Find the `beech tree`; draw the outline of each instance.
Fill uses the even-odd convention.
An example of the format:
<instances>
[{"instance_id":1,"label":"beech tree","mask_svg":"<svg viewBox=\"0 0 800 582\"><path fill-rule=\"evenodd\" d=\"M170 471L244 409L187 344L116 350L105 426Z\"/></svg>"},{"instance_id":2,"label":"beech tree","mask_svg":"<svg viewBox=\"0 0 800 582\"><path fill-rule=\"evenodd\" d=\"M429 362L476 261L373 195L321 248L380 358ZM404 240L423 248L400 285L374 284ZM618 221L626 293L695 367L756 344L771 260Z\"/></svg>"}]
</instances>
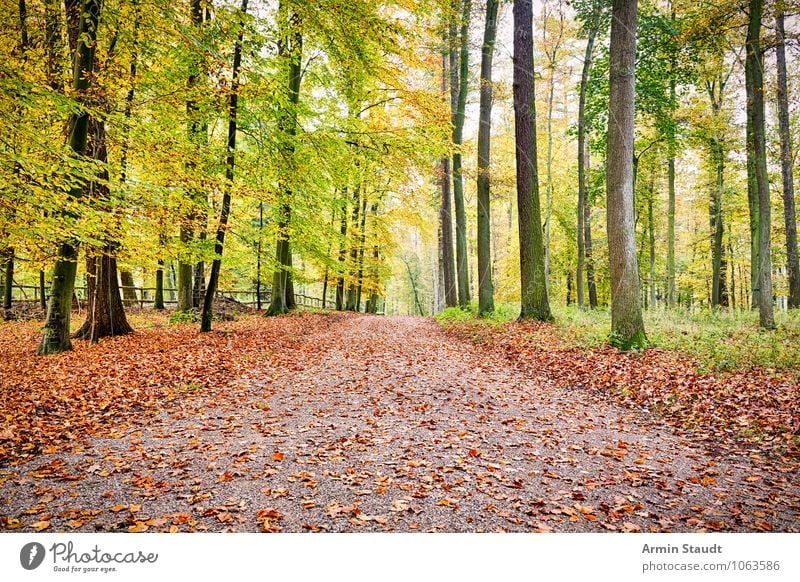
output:
<instances>
[{"instance_id":1,"label":"beech tree","mask_svg":"<svg viewBox=\"0 0 800 582\"><path fill-rule=\"evenodd\" d=\"M72 85L77 102L84 107L71 115L67 125L68 145L77 157L86 154L90 115L85 107L92 80L92 73L94 66L97 31L101 6L100 0L82 0L73 68L73 81ZM78 244L75 240L65 240L59 245L58 256L53 272L46 319L38 351L40 355L57 353L71 349L70 334L70 315L77 268ZM83 184L77 183L68 191L71 198L80 198L83 192Z\"/></svg>"},{"instance_id":2,"label":"beech tree","mask_svg":"<svg viewBox=\"0 0 800 582\"><path fill-rule=\"evenodd\" d=\"M759 324L762 328L771 329L775 328L773 309L771 245L771 209L767 169L765 113L764 108L763 55L761 47L761 35L763 7L763 0L749 0L749 16L746 41L746 57L745 66L746 78L748 141L747 145L748 169L748 193L750 205L751 232L753 233L753 248L757 253L753 258L751 269L755 273L753 291L754 304L759 308Z\"/></svg>"},{"instance_id":3,"label":"beech tree","mask_svg":"<svg viewBox=\"0 0 800 582\"><path fill-rule=\"evenodd\" d=\"M288 312L294 301L293 293L290 289L291 250L289 232L291 217L291 202L293 193L291 181L295 150L294 138L297 132L297 108L300 97L302 46L302 38L300 17L287 2L281 2L278 12L280 35L278 52L283 57L287 95L286 103L282 106L279 118L280 144L281 155L286 168L285 173L280 180L278 214L277 218L278 234L276 246L276 262L278 266L273 275L272 299L266 315L279 315Z\"/></svg>"},{"instance_id":4,"label":"beech tree","mask_svg":"<svg viewBox=\"0 0 800 582\"><path fill-rule=\"evenodd\" d=\"M532 0L515 0L513 8L514 24L514 65L513 88L515 123L516 178L520 251L521 319L535 319L547 322L552 319L548 298L539 192L536 135L536 124L532 21Z\"/></svg>"},{"instance_id":5,"label":"beech tree","mask_svg":"<svg viewBox=\"0 0 800 582\"><path fill-rule=\"evenodd\" d=\"M610 46L610 88L606 164L607 220L611 292L612 329L611 343L622 349L638 349L646 346L647 342L642 314L641 293L635 240L633 175L634 143L636 35L637 0L613 0Z\"/></svg>"},{"instance_id":6,"label":"beech tree","mask_svg":"<svg viewBox=\"0 0 800 582\"><path fill-rule=\"evenodd\" d=\"M477 250L478 266L479 314L487 314L494 311L494 296L491 268L491 220L490 201L491 179L491 119L493 94L492 79L492 66L497 26L499 0L487 0L486 7L484 37L481 53L480 103L478 143L477 214L478 246Z\"/></svg>"},{"instance_id":7,"label":"beech tree","mask_svg":"<svg viewBox=\"0 0 800 582\"><path fill-rule=\"evenodd\" d=\"M787 273L789 292L787 305L791 308L800 308L800 260L798 256L797 227L795 209L795 196L792 170L793 166L793 152L790 127L790 118L788 98L789 91L788 87L786 58L785 5L784 0L779 0L776 4L776 25L777 97L780 143L780 155L783 193L784 219L786 246Z\"/></svg>"}]
</instances>

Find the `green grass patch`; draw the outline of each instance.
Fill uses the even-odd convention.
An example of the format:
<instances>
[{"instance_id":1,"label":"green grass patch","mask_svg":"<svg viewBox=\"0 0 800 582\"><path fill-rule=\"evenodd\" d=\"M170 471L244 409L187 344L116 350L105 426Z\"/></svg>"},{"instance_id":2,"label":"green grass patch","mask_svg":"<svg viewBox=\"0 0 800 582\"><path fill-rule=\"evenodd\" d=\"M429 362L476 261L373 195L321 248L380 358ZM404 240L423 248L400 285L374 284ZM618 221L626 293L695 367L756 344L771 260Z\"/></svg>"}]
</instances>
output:
<instances>
[{"instance_id":1,"label":"green grass patch","mask_svg":"<svg viewBox=\"0 0 800 582\"><path fill-rule=\"evenodd\" d=\"M758 314L754 312L741 312L700 310L690 311L677 309L669 311L662 310L646 311L644 315L648 342L653 346L690 355L697 360L700 371L729 371L765 368L783 371L796 370L800 381L800 310L775 313L777 328L774 332L758 328ZM587 348L608 344L611 327L611 316L608 308L582 311L574 306L553 306L553 313L555 320L554 331L566 345ZM449 307L434 318L444 327L455 325L495 326L514 320L518 314L519 306L512 304L500 304L491 316L478 318L476 304L469 310Z\"/></svg>"}]
</instances>

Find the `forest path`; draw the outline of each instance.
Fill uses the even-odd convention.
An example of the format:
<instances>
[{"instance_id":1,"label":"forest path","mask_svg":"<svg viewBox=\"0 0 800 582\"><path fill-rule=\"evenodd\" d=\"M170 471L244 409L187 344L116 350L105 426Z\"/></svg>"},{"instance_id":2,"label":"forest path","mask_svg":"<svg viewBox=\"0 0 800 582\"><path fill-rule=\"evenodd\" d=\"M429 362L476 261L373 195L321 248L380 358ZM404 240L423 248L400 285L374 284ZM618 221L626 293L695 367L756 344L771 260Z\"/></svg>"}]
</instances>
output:
<instances>
[{"instance_id":1,"label":"forest path","mask_svg":"<svg viewBox=\"0 0 800 582\"><path fill-rule=\"evenodd\" d=\"M52 530L193 531L695 531L701 529L731 531L800 530L797 477L741 456L716 456L641 412L609 403L577 388L539 384L501 358L446 335L432 320L423 318L332 315L307 317L300 334L268 348L265 357L230 389L179 409L166 410L120 439L94 439L84 452L46 455L21 466L9 483L15 493L0 511L24 520L46 495ZM87 473L81 480L54 478L53 474Z\"/></svg>"}]
</instances>

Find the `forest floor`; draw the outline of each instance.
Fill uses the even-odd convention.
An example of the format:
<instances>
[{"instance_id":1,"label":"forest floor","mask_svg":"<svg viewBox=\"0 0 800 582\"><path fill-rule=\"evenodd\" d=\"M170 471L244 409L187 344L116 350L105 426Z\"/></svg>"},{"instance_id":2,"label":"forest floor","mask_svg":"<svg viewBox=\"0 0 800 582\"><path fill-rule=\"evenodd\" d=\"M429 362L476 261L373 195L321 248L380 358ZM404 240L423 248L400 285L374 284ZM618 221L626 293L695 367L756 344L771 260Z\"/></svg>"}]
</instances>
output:
<instances>
[{"instance_id":1,"label":"forest floor","mask_svg":"<svg viewBox=\"0 0 800 582\"><path fill-rule=\"evenodd\" d=\"M720 396L725 417L732 413L722 386L740 381L734 376L699 376L681 359L658 352L622 356L606 348L586 352L542 342L547 327L516 324L488 332L471 326L444 330L432 319L341 314L303 314L269 319L254 316L217 324L214 333L200 335L194 325L169 325L152 315L135 321L137 333L88 346L77 341L75 351L52 357L34 358L38 324L31 322L0 323L0 387L0 529L24 531L559 531L800 531L800 488L794 431L769 432L747 442L740 427L772 421L796 422L796 410L753 413L747 401L729 422L739 430L718 430L714 414L709 421L664 392L691 393L705 402ZM778 382L777 404L797 393L797 386Z\"/></svg>"}]
</instances>

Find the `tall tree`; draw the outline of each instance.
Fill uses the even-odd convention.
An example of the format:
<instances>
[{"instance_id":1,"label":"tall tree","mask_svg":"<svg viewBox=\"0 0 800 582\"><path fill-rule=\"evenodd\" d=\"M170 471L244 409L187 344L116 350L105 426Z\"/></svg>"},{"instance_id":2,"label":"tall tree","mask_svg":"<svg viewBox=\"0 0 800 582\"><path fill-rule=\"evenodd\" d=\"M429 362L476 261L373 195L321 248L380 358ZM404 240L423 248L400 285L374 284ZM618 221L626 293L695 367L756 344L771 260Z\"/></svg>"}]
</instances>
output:
<instances>
[{"instance_id":1,"label":"tall tree","mask_svg":"<svg viewBox=\"0 0 800 582\"><path fill-rule=\"evenodd\" d=\"M100 338L124 335L133 331L127 320L120 294L116 256L119 246L118 232L107 235L107 242L99 252L93 249L86 249L87 297L86 320L75 334L75 338L88 340L95 344ZM108 153L105 123L98 118L91 118L87 153L91 158L100 162L102 169L97 179L88 185L88 198L101 201L109 199L108 176ZM122 285L130 285L133 281L127 281L123 278Z\"/></svg>"},{"instance_id":2,"label":"tall tree","mask_svg":"<svg viewBox=\"0 0 800 582\"><path fill-rule=\"evenodd\" d=\"M278 15L280 34L278 51L281 56L286 75L287 99L281 110L279 119L280 145L281 154L286 167L279 181L279 194L280 198L277 217L278 235L276 246L276 261L278 266L273 275L272 298L266 315L278 315L286 313L293 304L294 297L289 298L291 258L289 231L291 219L291 200L293 191L290 181L294 173L295 159L295 138L298 126L297 113L302 75L301 63L302 57L302 40L299 15L291 9L283 0L279 5Z\"/></svg>"},{"instance_id":3,"label":"tall tree","mask_svg":"<svg viewBox=\"0 0 800 582\"><path fill-rule=\"evenodd\" d=\"M644 347L647 343L642 313L641 292L635 238L633 174L634 150L635 79L637 0L613 0L610 45L610 90L606 163L607 221L612 308L612 329L611 342L621 349L634 349Z\"/></svg>"},{"instance_id":4,"label":"tall tree","mask_svg":"<svg viewBox=\"0 0 800 582\"><path fill-rule=\"evenodd\" d=\"M670 57L669 76L669 111L671 119L668 125L667 138L668 176L667 245L667 289L666 298L668 307L673 307L675 300L675 277L676 273L675 262L675 229L676 207L676 176L675 172L676 142L674 113L676 105L676 57L674 51ZM673 0L670 0L671 20L675 23L675 10Z\"/></svg>"},{"instance_id":5,"label":"tall tree","mask_svg":"<svg viewBox=\"0 0 800 582\"><path fill-rule=\"evenodd\" d=\"M749 0L749 17L746 41L746 81L748 132L748 149L749 190L751 201L751 221L753 220L752 209L757 208L757 224L756 235L758 257L751 268L759 274L753 291L756 303L759 310L759 325L766 330L775 328L773 310L771 248L771 212L766 154L766 129L765 122L763 72L763 56L760 39L762 26L763 0Z\"/></svg>"},{"instance_id":6,"label":"tall tree","mask_svg":"<svg viewBox=\"0 0 800 582\"><path fill-rule=\"evenodd\" d=\"M547 133L546 176L547 185L545 198L544 237L545 261L545 272L546 278L549 284L550 272L551 248L551 229L553 194L554 190L553 185L553 111L555 92L556 71L559 53L564 35L565 23L564 8L562 4L562 0L558 0L558 24L555 32L550 39L550 23L552 15L549 3L545 2L542 9L542 41L544 53L547 58L546 68L549 70L548 85L547 116L546 129Z\"/></svg>"},{"instance_id":7,"label":"tall tree","mask_svg":"<svg viewBox=\"0 0 800 582\"><path fill-rule=\"evenodd\" d=\"M194 224L197 218L195 206L198 196L196 192L192 192L191 199L191 209L183 218L180 224L180 241L184 246L183 253L178 263L178 278L177 282L178 292L177 311L189 311L195 307L193 267L189 246L194 236ZM197 100L197 88L200 83L202 75L200 59L194 57L187 81L187 89L189 93L189 98L186 103L186 111L188 122L188 136L191 143L199 146L206 138L204 125L199 118L200 114ZM200 34L203 22L203 11L202 0L190 0L190 15L195 34ZM198 170L194 157L188 157L186 167L190 173Z\"/></svg>"},{"instance_id":8,"label":"tall tree","mask_svg":"<svg viewBox=\"0 0 800 582\"><path fill-rule=\"evenodd\" d=\"M450 191L451 175L450 160L449 156L443 156L440 162L440 187L441 197L439 218L441 231L440 244L440 258L442 265L443 284L446 307L455 307L457 303L457 293L455 277L455 271L453 251L452 216L452 207ZM448 84L448 66L447 51L444 51L442 57L442 74L441 91L446 97ZM446 33L444 46L447 46Z\"/></svg>"},{"instance_id":9,"label":"tall tree","mask_svg":"<svg viewBox=\"0 0 800 582\"><path fill-rule=\"evenodd\" d=\"M82 0L73 70L72 87L80 109L71 115L67 126L69 146L77 157L84 156L86 152L89 123L89 113L86 108L88 96L92 81L92 73L94 66L97 31L101 6L101 0ZM46 319L38 351L40 355L57 353L71 349L70 334L70 313L77 269L78 245L77 240L65 240L60 243L54 269ZM73 199L82 196L83 184L77 183L70 188L69 194Z\"/></svg>"},{"instance_id":10,"label":"tall tree","mask_svg":"<svg viewBox=\"0 0 800 582\"><path fill-rule=\"evenodd\" d=\"M586 108L586 100L589 81L589 76L592 66L595 40L599 30L601 9L600 4L602 0L592 0L590 16L584 24L584 28L587 38L584 54L579 94L577 129L578 147L578 192L577 215L577 257L576 288L577 302L580 309L585 309L585 299L583 275L585 266L590 294L590 307L596 307L596 291L592 301L591 297L594 287L593 269L591 263L591 235L590 212L588 200L587 175L589 168L589 153L587 139Z\"/></svg>"},{"instance_id":11,"label":"tall tree","mask_svg":"<svg viewBox=\"0 0 800 582\"><path fill-rule=\"evenodd\" d=\"M727 73L721 70L715 74L714 78L705 80L706 90L711 104L712 114L711 118L712 126L708 132L707 141L714 180L711 192L709 212L711 238L712 272L711 306L715 308L728 305L728 292L726 282L726 270L725 249L723 241L724 230L723 211L723 204L725 165L727 154L724 136L721 130L723 126L722 117L722 109L728 80L732 70Z\"/></svg>"},{"instance_id":12,"label":"tall tree","mask_svg":"<svg viewBox=\"0 0 800 582\"><path fill-rule=\"evenodd\" d=\"M10 310L12 306L14 275L15 249L10 243L3 251L5 262L3 299L3 309ZM27 62L27 53L30 42L30 38L28 32L28 24L27 5L25 0L19 0L18 7L19 15L20 33L19 54L21 62ZM20 169L19 164L15 162L15 174L20 175Z\"/></svg>"},{"instance_id":13,"label":"tall tree","mask_svg":"<svg viewBox=\"0 0 800 582\"><path fill-rule=\"evenodd\" d=\"M515 0L513 8L514 28L514 56L513 90L515 119L516 183L517 191L520 255L521 305L520 319L533 319L548 321L552 319L549 304L544 261L543 236L539 195L536 129L532 19L532 0Z\"/></svg>"},{"instance_id":14,"label":"tall tree","mask_svg":"<svg viewBox=\"0 0 800 582\"><path fill-rule=\"evenodd\" d=\"M457 80L451 90L456 96L452 113L454 154L452 167L454 204L456 223L456 266L458 286L458 304L462 307L468 307L470 300L469 275L466 233L466 217L465 213L461 147L463 142L463 131L468 84L469 64L469 26L471 10L471 0L456 0L455 5L461 4L460 29L458 36L458 69L451 67L451 83ZM451 55L456 53L456 39L451 36ZM451 66L455 60L451 56Z\"/></svg>"},{"instance_id":15,"label":"tall tree","mask_svg":"<svg viewBox=\"0 0 800 582\"><path fill-rule=\"evenodd\" d=\"M497 25L499 0L487 0L483 43L481 51L481 72L478 139L477 214L477 222L478 242L477 246L478 266L479 314L484 315L494 311L491 253L491 223L490 200L491 178L490 168L491 136L491 118L493 94L492 75L492 67Z\"/></svg>"},{"instance_id":16,"label":"tall tree","mask_svg":"<svg viewBox=\"0 0 800 582\"><path fill-rule=\"evenodd\" d=\"M789 293L788 302L789 308L800 308L800 261L798 257L797 230L792 169L793 165L793 153L789 121L788 89L785 42L785 0L778 0L777 5L776 25L777 41L776 49L777 71L777 94L781 157L784 215L786 239L787 269Z\"/></svg>"},{"instance_id":17,"label":"tall tree","mask_svg":"<svg viewBox=\"0 0 800 582\"><path fill-rule=\"evenodd\" d=\"M242 0L240 8L240 26L234 48L231 86L228 101L228 123L226 169L226 188L224 192L215 242L215 254L201 312L201 332L211 331L213 315L213 302L217 291L226 232L229 218L231 203L231 191L233 187L235 164L239 85L245 22L244 17L247 11L248 0Z\"/></svg>"}]
</instances>

